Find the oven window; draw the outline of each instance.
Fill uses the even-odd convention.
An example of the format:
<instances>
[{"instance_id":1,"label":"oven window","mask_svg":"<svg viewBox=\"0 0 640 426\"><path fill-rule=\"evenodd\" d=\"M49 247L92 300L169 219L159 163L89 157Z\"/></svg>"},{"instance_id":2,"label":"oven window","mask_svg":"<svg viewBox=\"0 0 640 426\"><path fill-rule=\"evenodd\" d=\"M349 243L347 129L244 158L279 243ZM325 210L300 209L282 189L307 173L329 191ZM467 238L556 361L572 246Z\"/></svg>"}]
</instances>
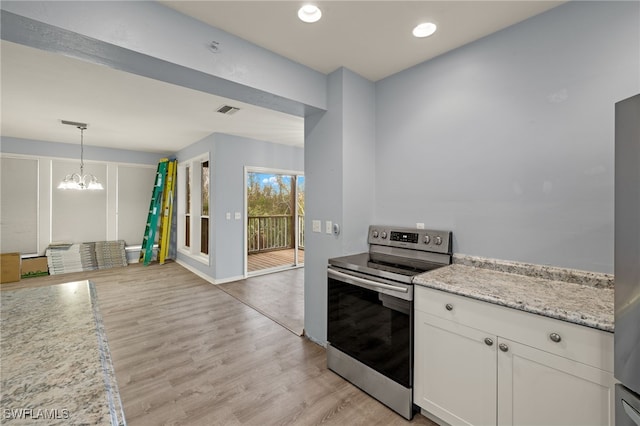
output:
<instances>
[{"instance_id":1,"label":"oven window","mask_svg":"<svg viewBox=\"0 0 640 426\"><path fill-rule=\"evenodd\" d=\"M328 341L336 348L406 387L411 387L412 355L412 303L370 290L329 278L328 283Z\"/></svg>"}]
</instances>

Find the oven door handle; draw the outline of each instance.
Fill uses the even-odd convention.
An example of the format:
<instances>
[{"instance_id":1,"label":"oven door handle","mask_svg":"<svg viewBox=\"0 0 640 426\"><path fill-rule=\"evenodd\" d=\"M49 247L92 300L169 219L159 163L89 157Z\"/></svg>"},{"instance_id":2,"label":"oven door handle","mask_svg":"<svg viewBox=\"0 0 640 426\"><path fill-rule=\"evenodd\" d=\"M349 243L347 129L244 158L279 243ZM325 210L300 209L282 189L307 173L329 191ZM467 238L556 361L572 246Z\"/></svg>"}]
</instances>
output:
<instances>
[{"instance_id":1,"label":"oven door handle","mask_svg":"<svg viewBox=\"0 0 640 426\"><path fill-rule=\"evenodd\" d=\"M408 293L408 289L403 287L380 283L344 273L330 269L328 269L328 276L338 279L345 279L349 280L368 286L384 289L395 291L399 292Z\"/></svg>"}]
</instances>

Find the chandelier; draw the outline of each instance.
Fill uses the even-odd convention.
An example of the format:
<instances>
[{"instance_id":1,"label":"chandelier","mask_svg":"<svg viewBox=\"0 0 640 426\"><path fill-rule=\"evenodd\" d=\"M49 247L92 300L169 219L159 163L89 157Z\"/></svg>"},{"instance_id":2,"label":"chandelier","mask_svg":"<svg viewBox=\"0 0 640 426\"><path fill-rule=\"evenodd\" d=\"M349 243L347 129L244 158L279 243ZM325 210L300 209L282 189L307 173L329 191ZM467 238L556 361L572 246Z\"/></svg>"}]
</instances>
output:
<instances>
[{"instance_id":1,"label":"chandelier","mask_svg":"<svg viewBox=\"0 0 640 426\"><path fill-rule=\"evenodd\" d=\"M72 125L80 129L81 134L80 147L80 173L74 173L66 175L64 179L58 184L58 189L85 190L104 190L103 185L98 180L96 176L92 174L84 174L83 147L83 136L84 132L87 128L87 124L83 123L61 120L62 124L68 125Z\"/></svg>"}]
</instances>

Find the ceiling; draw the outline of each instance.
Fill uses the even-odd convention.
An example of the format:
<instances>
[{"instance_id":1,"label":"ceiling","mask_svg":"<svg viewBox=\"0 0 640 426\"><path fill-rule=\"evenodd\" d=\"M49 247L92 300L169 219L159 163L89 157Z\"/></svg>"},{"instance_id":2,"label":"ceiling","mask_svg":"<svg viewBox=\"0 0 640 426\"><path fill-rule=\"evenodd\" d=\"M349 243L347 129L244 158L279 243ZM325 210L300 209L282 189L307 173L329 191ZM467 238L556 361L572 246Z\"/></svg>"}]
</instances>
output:
<instances>
[{"instance_id":1,"label":"ceiling","mask_svg":"<svg viewBox=\"0 0 640 426\"><path fill-rule=\"evenodd\" d=\"M304 140L302 118L242 103L37 49L2 41L1 50L1 78L2 136L79 144L79 131L73 127L62 125L60 119L88 123L85 139L86 145L154 152L175 152L215 132L220 132L302 147ZM317 1L323 12L323 18L315 24L305 24L297 19L296 13L302 1L256 1L162 1L166 6L210 24L323 73L330 73L342 65L369 79L375 81L473 41L561 4L556 1ZM436 23L439 30L430 38L416 39L410 34L414 25L427 20ZM242 109L233 115L223 115L214 111L225 103Z\"/></svg>"},{"instance_id":2,"label":"ceiling","mask_svg":"<svg viewBox=\"0 0 640 426\"><path fill-rule=\"evenodd\" d=\"M9 42L1 41L1 79L2 136L68 143L80 143L80 132L75 127L61 124L60 120L88 123L84 138L86 145L162 153L175 152L215 132L220 132L291 145L302 146L304 138L303 118L243 103L68 57ZM241 108L232 115L224 115L215 111L226 104Z\"/></svg>"},{"instance_id":3,"label":"ceiling","mask_svg":"<svg viewBox=\"0 0 640 426\"><path fill-rule=\"evenodd\" d=\"M369 1L365 0L347 1L199 1L178 0L160 2L182 13L233 34L325 74L329 73L343 66L372 81L378 80L488 35L559 5L561 1L486 1L482 0L462 1L431 1L417 0ZM312 24L304 23L296 17L299 6L312 2L322 10L322 20ZM434 22L439 28L431 37L420 39L413 37L411 32L416 25L423 22Z\"/></svg>"}]
</instances>

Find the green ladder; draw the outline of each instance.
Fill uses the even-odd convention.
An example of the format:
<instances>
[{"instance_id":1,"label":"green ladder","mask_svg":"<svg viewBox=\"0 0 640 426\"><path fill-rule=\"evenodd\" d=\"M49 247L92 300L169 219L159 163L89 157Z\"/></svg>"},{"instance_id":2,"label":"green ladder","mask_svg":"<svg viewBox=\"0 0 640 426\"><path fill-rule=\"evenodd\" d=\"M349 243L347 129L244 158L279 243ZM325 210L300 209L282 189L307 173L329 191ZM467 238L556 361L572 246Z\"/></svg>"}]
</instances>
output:
<instances>
[{"instance_id":1,"label":"green ladder","mask_svg":"<svg viewBox=\"0 0 640 426\"><path fill-rule=\"evenodd\" d=\"M162 211L161 207L169 159L164 158L159 161L157 169L149 210L139 261L148 266L153 256L153 249L155 242L156 233L158 225L158 219Z\"/></svg>"}]
</instances>

